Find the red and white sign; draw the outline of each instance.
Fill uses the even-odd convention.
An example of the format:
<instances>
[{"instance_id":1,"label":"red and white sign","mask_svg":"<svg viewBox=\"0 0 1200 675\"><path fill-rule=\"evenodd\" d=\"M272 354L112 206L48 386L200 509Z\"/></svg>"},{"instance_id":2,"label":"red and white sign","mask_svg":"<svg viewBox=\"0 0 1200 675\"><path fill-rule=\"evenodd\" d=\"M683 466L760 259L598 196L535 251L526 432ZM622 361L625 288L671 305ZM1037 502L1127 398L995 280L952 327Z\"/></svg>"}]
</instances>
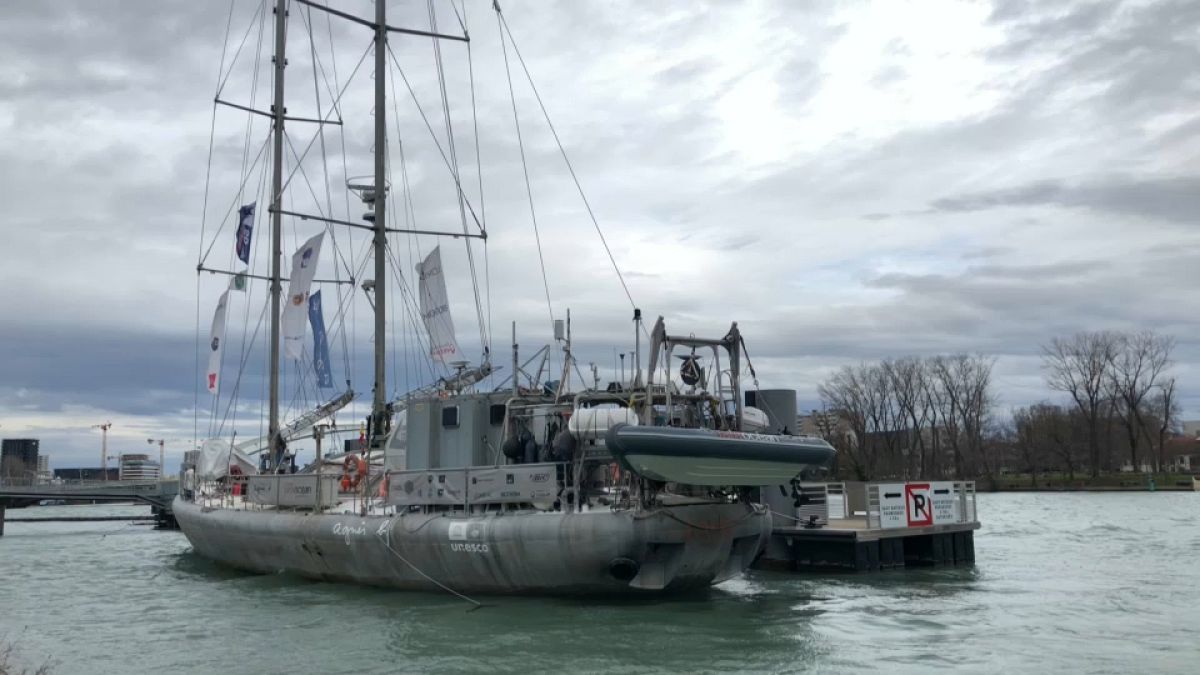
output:
<instances>
[{"instance_id":1,"label":"red and white sign","mask_svg":"<svg viewBox=\"0 0 1200 675\"><path fill-rule=\"evenodd\" d=\"M906 483L904 487L906 523L908 527L919 527L934 525L933 492L929 483Z\"/></svg>"},{"instance_id":2,"label":"red and white sign","mask_svg":"<svg viewBox=\"0 0 1200 675\"><path fill-rule=\"evenodd\" d=\"M879 520L881 528L890 529L936 525L959 522L959 505L953 482L940 482L878 484Z\"/></svg>"}]
</instances>

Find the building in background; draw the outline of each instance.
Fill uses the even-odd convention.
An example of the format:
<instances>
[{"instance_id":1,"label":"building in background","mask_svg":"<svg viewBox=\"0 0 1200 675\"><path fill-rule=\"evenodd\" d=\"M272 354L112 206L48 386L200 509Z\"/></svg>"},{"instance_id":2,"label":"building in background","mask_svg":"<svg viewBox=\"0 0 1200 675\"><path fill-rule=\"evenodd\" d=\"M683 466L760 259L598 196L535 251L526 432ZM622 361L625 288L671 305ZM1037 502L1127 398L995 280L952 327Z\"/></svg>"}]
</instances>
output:
<instances>
[{"instance_id":1,"label":"building in background","mask_svg":"<svg viewBox=\"0 0 1200 675\"><path fill-rule=\"evenodd\" d=\"M96 467L89 467L87 468L57 468L53 470L53 479L70 481L85 480L94 481L105 480L117 481L119 477L119 472L118 468L111 468L107 469L107 478L103 469Z\"/></svg>"},{"instance_id":2,"label":"building in background","mask_svg":"<svg viewBox=\"0 0 1200 675\"><path fill-rule=\"evenodd\" d=\"M1200 420L1191 420L1189 421L1183 421L1181 424L1182 435L1189 438L1200 440Z\"/></svg>"},{"instance_id":3,"label":"building in background","mask_svg":"<svg viewBox=\"0 0 1200 675\"><path fill-rule=\"evenodd\" d=\"M39 439L4 439L0 444L0 476L7 478L27 478L36 473L38 468Z\"/></svg>"},{"instance_id":4,"label":"building in background","mask_svg":"<svg viewBox=\"0 0 1200 675\"><path fill-rule=\"evenodd\" d=\"M161 475L161 468L158 462L150 459L150 455L137 453L120 454L119 461L119 480L158 480Z\"/></svg>"},{"instance_id":5,"label":"building in background","mask_svg":"<svg viewBox=\"0 0 1200 675\"><path fill-rule=\"evenodd\" d=\"M43 455L39 454L37 461L37 468L36 470L39 480L47 480L52 477L49 468L49 459L48 455Z\"/></svg>"}]
</instances>

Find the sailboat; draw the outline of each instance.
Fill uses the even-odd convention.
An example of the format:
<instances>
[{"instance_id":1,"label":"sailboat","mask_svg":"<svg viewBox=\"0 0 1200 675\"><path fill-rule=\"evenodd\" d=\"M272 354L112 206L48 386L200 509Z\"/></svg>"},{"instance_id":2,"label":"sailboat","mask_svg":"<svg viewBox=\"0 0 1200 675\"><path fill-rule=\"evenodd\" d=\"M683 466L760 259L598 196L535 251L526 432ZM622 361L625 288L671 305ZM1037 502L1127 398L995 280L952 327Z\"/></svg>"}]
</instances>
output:
<instances>
[{"instance_id":1,"label":"sailboat","mask_svg":"<svg viewBox=\"0 0 1200 675\"><path fill-rule=\"evenodd\" d=\"M198 555L244 570L265 573L284 571L312 578L460 595L490 593L645 595L708 587L742 574L763 549L772 529L771 512L755 499L759 486L785 484L822 472L834 458L834 449L820 439L771 435L747 431L753 411L744 405L741 376L745 344L735 322L721 338L669 335L661 316L649 333L649 365L643 378L641 339L646 332L639 309L634 312L636 374L628 381L569 390L573 360L570 318L554 325L564 352L563 377L543 383L542 371L523 382L514 324L510 382L487 391L481 384L497 371L487 354L479 367L457 360L453 372L394 401L387 396L388 288L387 252L389 187L385 179L387 43L389 32L463 41L468 36L400 28L387 24L386 2L377 0L373 21L305 0L297 3L371 30L375 36L374 177L349 184L370 208L364 224L311 216L328 224L371 228L375 278L370 281L374 322L372 403L359 450L329 460L319 447L327 422L357 396L349 390L289 421L282 421L280 387L281 351L292 351L297 330L304 336L304 308L313 309L309 290L322 244L321 233L304 242L293 257L287 295L283 291L282 257L283 177L287 1L278 0L275 11L272 183L268 211L271 223L268 433L251 441L211 438L186 466L183 489L173 508L180 527ZM421 313L433 355L443 360L456 354L439 251L437 247L417 265ZM317 440L317 460L301 470L287 445L303 437ZM213 354L221 348L228 289L221 297L209 342ZM254 213L253 203L239 212L238 258ZM670 372L675 350L689 351L680 380ZM323 325L313 319L316 362L321 360ZM220 387L220 359L209 366L208 387ZM712 365L703 369L698 352Z\"/></svg>"}]
</instances>

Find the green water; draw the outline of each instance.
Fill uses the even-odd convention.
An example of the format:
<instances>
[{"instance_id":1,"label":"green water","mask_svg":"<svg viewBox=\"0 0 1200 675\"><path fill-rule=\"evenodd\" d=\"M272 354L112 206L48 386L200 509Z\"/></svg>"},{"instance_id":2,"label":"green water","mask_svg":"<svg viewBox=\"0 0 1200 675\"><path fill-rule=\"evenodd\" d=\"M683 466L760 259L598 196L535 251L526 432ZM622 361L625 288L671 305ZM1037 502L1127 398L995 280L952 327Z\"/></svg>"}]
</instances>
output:
<instances>
[{"instance_id":1,"label":"green water","mask_svg":"<svg viewBox=\"0 0 1200 675\"><path fill-rule=\"evenodd\" d=\"M985 526L976 536L977 565L972 569L905 570L868 575L801 576L755 573L696 598L634 603L491 597L476 612L455 598L311 582L284 575L253 576L220 568L192 554L185 538L177 532L159 532L142 523L8 523L0 544L0 634L19 647L21 666L56 660L58 673L677 672L1025 672L1196 673L1200 665L1200 493L1008 494L979 496L979 510ZM58 507L9 510L13 517L64 514L144 514L144 507Z\"/></svg>"}]
</instances>

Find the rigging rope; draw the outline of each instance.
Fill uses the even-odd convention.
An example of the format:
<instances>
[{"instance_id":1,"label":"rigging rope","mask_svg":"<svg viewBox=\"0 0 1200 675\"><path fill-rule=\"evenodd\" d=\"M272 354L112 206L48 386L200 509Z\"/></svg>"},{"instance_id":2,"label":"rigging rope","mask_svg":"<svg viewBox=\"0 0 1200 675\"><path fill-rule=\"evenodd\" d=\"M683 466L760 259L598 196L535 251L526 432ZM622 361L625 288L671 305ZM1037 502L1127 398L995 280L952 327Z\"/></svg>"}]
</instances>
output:
<instances>
[{"instance_id":1,"label":"rigging rope","mask_svg":"<svg viewBox=\"0 0 1200 675\"><path fill-rule=\"evenodd\" d=\"M434 54L448 143L456 189L463 233L469 233L465 209L465 196L463 192L446 86L440 38L431 38ZM463 237L468 260L480 339L485 357L490 360L490 345L488 341L480 295L471 237ZM432 0L427 0L427 5L431 32L437 33L437 20Z\"/></svg>"},{"instance_id":2,"label":"rigging rope","mask_svg":"<svg viewBox=\"0 0 1200 675\"><path fill-rule=\"evenodd\" d=\"M356 289L352 284L343 297L339 292L339 305L343 302L350 302L351 334L348 349L344 320L340 325L344 364L347 377L347 385L349 386L351 375L351 361L356 354L357 342L357 304L352 301ZM326 11L327 34L330 51L330 58L334 81L331 93L340 89L336 53L333 47L332 22L330 14ZM339 125L339 142L343 171L343 186L349 181L348 163L346 157L345 125ZM343 191L346 219L350 219L349 189ZM339 101L335 98L331 103L331 109L337 111L339 122L343 119L339 106ZM349 246L351 268L355 270L354 246Z\"/></svg>"},{"instance_id":3,"label":"rigging rope","mask_svg":"<svg viewBox=\"0 0 1200 675\"><path fill-rule=\"evenodd\" d=\"M407 158L399 124L398 101L395 88L395 78L390 78L390 84L392 89L393 119L396 129L397 145L401 166L401 176L405 223L406 228L415 229L417 224L407 166ZM388 253L392 260L398 285L402 294L402 298L409 307L408 316L418 337L425 324L420 320L419 299L416 307L412 306L412 293L393 251L389 248ZM409 259L409 270L416 269L412 256L412 245L416 242L420 259L424 260L424 254L420 249L420 239L418 235L407 236ZM423 351L423 356L431 377L436 378L430 349ZM393 226L398 228L400 224L394 208L390 212ZM439 362L444 373L448 374L448 369L444 362ZM437 320L446 321L450 318L446 315L440 315ZM392 179L390 162L387 168L389 181Z\"/></svg>"},{"instance_id":4,"label":"rigging rope","mask_svg":"<svg viewBox=\"0 0 1200 675\"><path fill-rule=\"evenodd\" d=\"M321 118L322 122L329 122L331 118L330 116L340 102L341 98L345 95L347 89L365 60L365 57L370 53L373 42L369 42L367 46L345 84L335 100L331 103L331 107L329 113L325 117ZM314 133L313 137L309 141L300 155L300 161L306 158L308 153L317 140L318 135ZM295 169L285 177L283 184L283 189L286 190L289 186L295 174Z\"/></svg>"},{"instance_id":5,"label":"rigging rope","mask_svg":"<svg viewBox=\"0 0 1200 675\"><path fill-rule=\"evenodd\" d=\"M498 4L496 4L498 23L498 28L504 56L504 61L518 143L523 169L525 182L539 259L551 329L550 335L554 336L554 316L550 296L548 280L540 238L525 152L520 127L515 95L507 53L507 48L501 24L503 20ZM551 362L553 372L554 361L552 357Z\"/></svg>"},{"instance_id":6,"label":"rigging rope","mask_svg":"<svg viewBox=\"0 0 1200 675\"><path fill-rule=\"evenodd\" d=\"M313 62L314 94L318 117L321 115L321 96L317 78L318 68L330 94L329 82L315 46L315 35L311 15L311 6L306 6L306 12L301 16L310 39L310 57ZM326 145L324 134L324 124L319 125L321 152L322 175L326 195L326 208L330 218L333 218L333 210ZM334 264L334 279L338 282L335 288L338 305L347 301L347 294L343 292L341 282L341 270ZM343 358L346 364L345 374L348 389L351 385L352 375L349 367L347 347L343 338L342 342ZM335 253L342 259L343 265L347 265L336 240L336 228L327 227ZM348 296L352 299L354 280L352 277ZM289 148L295 153L289 137ZM340 335L344 338L344 324ZM350 219L347 209L346 220ZM352 260L348 267L352 268ZM348 234L347 239L353 239ZM351 242L351 254L353 249Z\"/></svg>"},{"instance_id":7,"label":"rigging rope","mask_svg":"<svg viewBox=\"0 0 1200 675\"><path fill-rule=\"evenodd\" d=\"M447 168L456 182L456 187L464 196L465 204L467 209L480 232L485 233L478 215L462 190L461 184L458 184L458 178L451 165L450 160L437 137L427 116L417 97L413 88L398 60L388 44L388 52L392 62L405 85L415 106L420 114Z\"/></svg>"},{"instance_id":8,"label":"rigging rope","mask_svg":"<svg viewBox=\"0 0 1200 675\"><path fill-rule=\"evenodd\" d=\"M252 16L251 21L247 24L247 28L237 49L229 62L229 70L224 72L224 62L225 48L228 44L228 33L227 31L225 47L223 46L222 67L218 74L218 84L215 96L214 98L218 98L223 90L243 49L251 31L256 24ZM262 13L265 8L266 3L260 3L259 8L255 14L261 23ZM232 19L234 1L231 2L229 22L231 23Z\"/></svg>"},{"instance_id":9,"label":"rigging rope","mask_svg":"<svg viewBox=\"0 0 1200 675\"><path fill-rule=\"evenodd\" d=\"M471 44L468 39L467 46L467 54L469 81L471 96L473 130L476 158L480 209L481 227L486 233L486 208L485 195L483 187L483 176L476 99L476 95ZM484 238L483 242L485 283L485 301L487 312L487 345L489 349L493 344L493 330L488 239ZM468 20L465 0L463 0L461 16L455 11L464 35L469 35L467 28Z\"/></svg>"},{"instance_id":10,"label":"rigging rope","mask_svg":"<svg viewBox=\"0 0 1200 675\"><path fill-rule=\"evenodd\" d=\"M569 158L553 124L543 101L517 45L498 3L494 7L500 24L513 46L515 53L528 81L550 130L597 233L603 245L607 255L630 303L635 309L637 306L606 239Z\"/></svg>"},{"instance_id":11,"label":"rigging rope","mask_svg":"<svg viewBox=\"0 0 1200 675\"><path fill-rule=\"evenodd\" d=\"M481 603L451 588L427 574L401 555L390 543L390 530L387 534L381 533L377 533L377 535L387 549L418 574L435 585L451 594L464 600L474 605L474 610L483 607Z\"/></svg>"},{"instance_id":12,"label":"rigging rope","mask_svg":"<svg viewBox=\"0 0 1200 675\"><path fill-rule=\"evenodd\" d=\"M216 99L219 95L232 25L235 0L231 0L225 35L217 75L217 82L210 124L210 135L207 155L203 196L197 267L201 265L200 251L204 248L208 202L211 184L212 160L215 141L215 132L217 109ZM201 380L199 367L201 350L200 327L201 275L197 268L195 315L195 354L193 379L194 391L193 418L193 444L198 443L199 431L199 384Z\"/></svg>"}]
</instances>

